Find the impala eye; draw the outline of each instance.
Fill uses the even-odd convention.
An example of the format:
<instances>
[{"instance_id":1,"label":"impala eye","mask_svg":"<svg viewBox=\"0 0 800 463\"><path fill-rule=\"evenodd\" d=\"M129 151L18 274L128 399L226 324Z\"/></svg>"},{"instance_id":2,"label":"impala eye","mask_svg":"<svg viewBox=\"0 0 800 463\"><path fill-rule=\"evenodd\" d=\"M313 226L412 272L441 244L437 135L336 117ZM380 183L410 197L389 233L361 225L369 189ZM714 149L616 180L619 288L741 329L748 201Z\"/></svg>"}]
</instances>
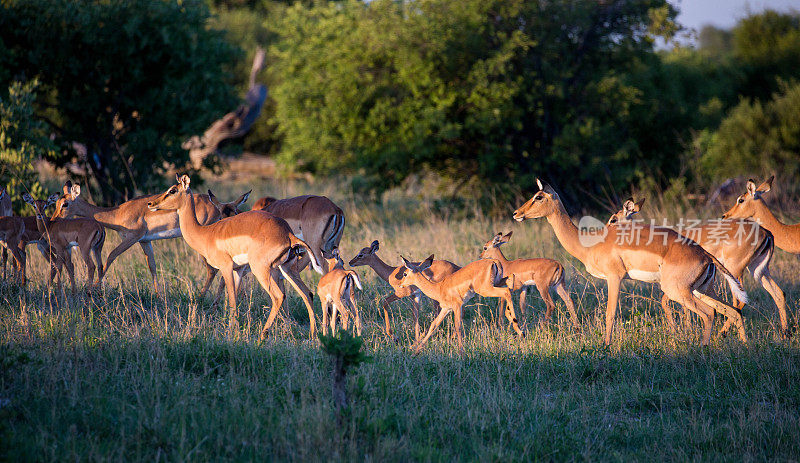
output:
<instances>
[{"instance_id":1,"label":"impala eye","mask_svg":"<svg viewBox=\"0 0 800 463\"><path fill-rule=\"evenodd\" d=\"M744 202L744 198L740 197L737 199L737 203L742 204Z\"/></svg>"},{"instance_id":2,"label":"impala eye","mask_svg":"<svg viewBox=\"0 0 800 463\"><path fill-rule=\"evenodd\" d=\"M612 222L612 224L617 222L617 219L616 218L612 218L610 221L611 224Z\"/></svg>"}]
</instances>

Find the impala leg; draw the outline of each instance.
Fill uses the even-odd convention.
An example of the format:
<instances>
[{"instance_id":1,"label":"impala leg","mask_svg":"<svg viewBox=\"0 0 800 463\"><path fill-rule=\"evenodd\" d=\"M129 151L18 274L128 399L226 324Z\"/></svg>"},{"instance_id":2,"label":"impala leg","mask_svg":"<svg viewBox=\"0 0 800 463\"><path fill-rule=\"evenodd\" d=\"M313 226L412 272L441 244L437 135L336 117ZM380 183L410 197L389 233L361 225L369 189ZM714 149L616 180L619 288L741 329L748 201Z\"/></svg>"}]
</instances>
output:
<instances>
[{"instance_id":1,"label":"impala leg","mask_svg":"<svg viewBox=\"0 0 800 463\"><path fill-rule=\"evenodd\" d=\"M103 272L103 277L107 273L111 265L117 257L128 249L136 243L140 239L144 236L144 233L135 232L137 233L122 235L122 242L115 248L110 252L105 264Z\"/></svg>"},{"instance_id":2,"label":"impala leg","mask_svg":"<svg viewBox=\"0 0 800 463\"><path fill-rule=\"evenodd\" d=\"M273 323L278 312L285 298L285 294L277 279L279 272L275 271L271 271L264 265L251 263L251 271L258 282L267 292L271 300L271 307L269 315L260 335L260 339L263 340Z\"/></svg>"},{"instance_id":3,"label":"impala leg","mask_svg":"<svg viewBox=\"0 0 800 463\"><path fill-rule=\"evenodd\" d=\"M607 279L608 295L605 322L605 327L604 342L607 346L611 344L612 336L614 325L618 302L621 279L614 277Z\"/></svg>"},{"instance_id":4,"label":"impala leg","mask_svg":"<svg viewBox=\"0 0 800 463\"><path fill-rule=\"evenodd\" d=\"M313 295L296 272L291 271L291 269L286 268L285 264L283 264L278 266L279 269L283 276L288 280L290 284L300 296L306 307L308 312L310 323L310 331L309 336L313 339L315 333L316 327L315 317L312 303Z\"/></svg>"},{"instance_id":5,"label":"impala leg","mask_svg":"<svg viewBox=\"0 0 800 463\"><path fill-rule=\"evenodd\" d=\"M733 325L733 318L726 318L722 328L721 329L719 335L725 337L730 329ZM745 303L739 300L735 295L732 295L733 299L733 305L741 314L741 311L745 305Z\"/></svg>"},{"instance_id":6,"label":"impala leg","mask_svg":"<svg viewBox=\"0 0 800 463\"><path fill-rule=\"evenodd\" d=\"M348 303L350 309L353 314L354 318L354 322L356 329L357 335L361 337L362 331L362 323L358 307L356 303L355 298L353 291L351 291L349 295L349 300L345 301Z\"/></svg>"},{"instance_id":7,"label":"impala leg","mask_svg":"<svg viewBox=\"0 0 800 463\"><path fill-rule=\"evenodd\" d=\"M238 326L238 313L236 299L235 284L232 265L219 269L225 283L228 298L229 318L229 325L228 323L229 332L232 333Z\"/></svg>"},{"instance_id":8,"label":"impala leg","mask_svg":"<svg viewBox=\"0 0 800 463\"><path fill-rule=\"evenodd\" d=\"M217 269L208 264L205 258L201 256L206 269L207 276L203 286L200 291L199 296L200 298L204 297L206 293L211 285L218 271Z\"/></svg>"},{"instance_id":9,"label":"impala leg","mask_svg":"<svg viewBox=\"0 0 800 463\"><path fill-rule=\"evenodd\" d=\"M517 334L524 337L524 333L519 324L514 308L513 302L509 288L501 288L493 287L491 291L480 295L487 297L495 297L505 301L506 307L504 312L506 317Z\"/></svg>"},{"instance_id":10,"label":"impala leg","mask_svg":"<svg viewBox=\"0 0 800 463\"><path fill-rule=\"evenodd\" d=\"M96 263L97 279L97 287L100 288L102 287L103 268L102 255L102 249L104 245L105 237L105 231L103 228L103 235L97 244L92 248L92 252L94 259Z\"/></svg>"},{"instance_id":11,"label":"impala leg","mask_svg":"<svg viewBox=\"0 0 800 463\"><path fill-rule=\"evenodd\" d=\"M527 319L526 308L527 287L523 286L520 291L519 298L520 317L523 321L524 324Z\"/></svg>"},{"instance_id":12,"label":"impala leg","mask_svg":"<svg viewBox=\"0 0 800 463\"><path fill-rule=\"evenodd\" d=\"M385 333L387 337L392 337L392 332L390 323L389 312L389 303L393 302L399 299L396 294L392 293L382 298L380 303L383 310L384 315ZM418 331L418 306L412 302L412 312L413 312L417 329Z\"/></svg>"},{"instance_id":13,"label":"impala leg","mask_svg":"<svg viewBox=\"0 0 800 463\"><path fill-rule=\"evenodd\" d=\"M2 248L2 252L3 272L3 279L6 280L7 278L6 266L7 266L8 251L5 245L3 245Z\"/></svg>"},{"instance_id":14,"label":"impala leg","mask_svg":"<svg viewBox=\"0 0 800 463\"><path fill-rule=\"evenodd\" d=\"M665 292L661 299L661 304L670 332L674 335L677 331L677 326L674 319L674 312L671 306L670 299Z\"/></svg>"},{"instance_id":15,"label":"impala leg","mask_svg":"<svg viewBox=\"0 0 800 463\"><path fill-rule=\"evenodd\" d=\"M72 294L76 293L76 284L74 272L74 266L72 261L70 249L68 248L63 251L62 257L65 268L66 267L68 275L70 279Z\"/></svg>"},{"instance_id":16,"label":"impala leg","mask_svg":"<svg viewBox=\"0 0 800 463\"><path fill-rule=\"evenodd\" d=\"M96 268L94 262L92 261L91 248L85 250L81 248L80 251L85 264L87 267L87 274L88 278L87 285L87 291L90 291L94 284L94 276Z\"/></svg>"},{"instance_id":17,"label":"impala leg","mask_svg":"<svg viewBox=\"0 0 800 463\"><path fill-rule=\"evenodd\" d=\"M16 264L17 270L17 275L16 275L19 280L20 285L25 286L25 257L24 252L20 252L19 248L14 245L11 249L11 253L14 260Z\"/></svg>"},{"instance_id":18,"label":"impala leg","mask_svg":"<svg viewBox=\"0 0 800 463\"><path fill-rule=\"evenodd\" d=\"M781 335L784 339L788 339L792 334L789 325L789 318L786 306L785 296L783 291L771 277L768 270L768 269L763 272L760 283L771 296L775 303L778 310L782 333Z\"/></svg>"},{"instance_id":19,"label":"impala leg","mask_svg":"<svg viewBox=\"0 0 800 463\"><path fill-rule=\"evenodd\" d=\"M463 315L462 308L463 310L463 305L454 310L454 322L457 339L459 347L459 351L462 356L464 355L464 348L462 327Z\"/></svg>"},{"instance_id":20,"label":"impala leg","mask_svg":"<svg viewBox=\"0 0 800 463\"><path fill-rule=\"evenodd\" d=\"M415 344L414 349L414 354L417 354L428 341L431 336L435 332L446 316L450 311L450 309L442 307L439 312L437 316L433 321L424 337L420 341Z\"/></svg>"},{"instance_id":21,"label":"impala leg","mask_svg":"<svg viewBox=\"0 0 800 463\"><path fill-rule=\"evenodd\" d=\"M543 320L543 324L549 324L555 304L549 292L549 285L545 284L538 284L537 282L536 287L546 305L546 309L545 316Z\"/></svg>"},{"instance_id":22,"label":"impala leg","mask_svg":"<svg viewBox=\"0 0 800 463\"><path fill-rule=\"evenodd\" d=\"M565 304L568 310L573 326L577 331L581 330L580 322L573 302L566 287L563 279L555 285L556 292Z\"/></svg>"},{"instance_id":23,"label":"impala leg","mask_svg":"<svg viewBox=\"0 0 800 463\"><path fill-rule=\"evenodd\" d=\"M158 295L159 290L156 273L156 266L154 252L152 246L152 242L148 241L149 242L139 242L140 246L146 257L147 264L151 274L155 291Z\"/></svg>"},{"instance_id":24,"label":"impala leg","mask_svg":"<svg viewBox=\"0 0 800 463\"><path fill-rule=\"evenodd\" d=\"M327 336L329 332L331 304L324 296L320 295L319 296L323 313L322 326L322 334Z\"/></svg>"}]
</instances>

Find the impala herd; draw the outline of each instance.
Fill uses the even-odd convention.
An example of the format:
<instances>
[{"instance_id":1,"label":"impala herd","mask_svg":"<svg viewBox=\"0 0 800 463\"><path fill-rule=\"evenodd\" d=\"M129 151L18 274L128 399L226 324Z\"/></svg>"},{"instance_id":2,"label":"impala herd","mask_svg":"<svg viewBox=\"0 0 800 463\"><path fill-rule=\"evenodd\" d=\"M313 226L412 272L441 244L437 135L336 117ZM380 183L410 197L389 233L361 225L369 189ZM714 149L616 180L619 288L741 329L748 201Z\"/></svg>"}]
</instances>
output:
<instances>
[{"instance_id":1,"label":"impala herd","mask_svg":"<svg viewBox=\"0 0 800 463\"><path fill-rule=\"evenodd\" d=\"M230 330L238 326L237 295L244 273L249 271L270 297L271 309L260 336L265 337L285 299L285 281L300 297L308 310L311 337L316 328L312 293L299 275L309 265L322 276L315 290L323 308L322 331L335 333L339 324L348 330L351 317L358 335L363 327L354 292L363 288L357 273L346 268L339 249L345 223L344 211L326 197L309 195L286 199L260 198L251 211L240 212L238 208L249 199L249 191L230 203L220 202L213 193L194 195L187 175L183 175L162 194L138 197L114 207L97 207L82 199L80 186L67 181L62 192L41 201L26 193L22 199L32 207L32 217L12 216L11 200L5 189L0 189L0 242L3 248L3 278L25 285L26 246L33 243L50 264L49 289L65 267L74 293L76 286L70 249L77 247L88 269L88 289L99 288L114 259L136 243L143 249L152 278L154 290L159 293L152 241L180 237L204 260L208 272L200 294L206 293L219 272L227 295ZM749 180L747 190L721 220L708 221L686 230L651 225L642 227L634 217L645 203L629 201L605 223L601 234L588 244L581 228L573 224L554 188L538 180L539 191L512 215L515 220L546 218L563 248L582 263L590 274L606 281L608 290L605 321L604 343L610 344L618 305L621 281L627 279L659 284L664 293L661 302L670 330L676 329L671 300L697 315L703 323L702 345L709 344L716 313L725 318L722 334L733 326L744 343L747 339L741 312L748 298L740 281L746 269L771 296L778 310L781 337L788 337L792 332L783 291L769 274L775 245L789 253L800 253L800 225L785 225L773 216L761 197L771 189L772 177L759 186ZM462 267L431 255L422 262L403 261L402 265L392 266L380 258L378 240L360 250L349 262L349 267L368 266L394 290L381 299L385 335L394 338L388 304L402 298L411 297L415 339L414 352L418 352L452 311L459 350L463 352L462 322L464 305L474 294L499 299L505 316L517 335L524 336L527 289L535 286L547 308L542 322L547 324L555 306L550 291L554 289L567 308L574 331L582 329L574 305L566 286L564 265L546 258L507 260L500 249L513 233L499 233L484 244L478 259ZM419 326L419 307L422 294L431 300L438 313L423 335ZM732 307L714 295L712 286L718 271L733 294ZM102 263L101 253L108 228L117 232L122 240ZM517 316L511 291L520 291L518 305L522 321ZM11 253L13 272L6 274L7 253ZM45 211L50 205L56 206L49 217Z\"/></svg>"}]
</instances>

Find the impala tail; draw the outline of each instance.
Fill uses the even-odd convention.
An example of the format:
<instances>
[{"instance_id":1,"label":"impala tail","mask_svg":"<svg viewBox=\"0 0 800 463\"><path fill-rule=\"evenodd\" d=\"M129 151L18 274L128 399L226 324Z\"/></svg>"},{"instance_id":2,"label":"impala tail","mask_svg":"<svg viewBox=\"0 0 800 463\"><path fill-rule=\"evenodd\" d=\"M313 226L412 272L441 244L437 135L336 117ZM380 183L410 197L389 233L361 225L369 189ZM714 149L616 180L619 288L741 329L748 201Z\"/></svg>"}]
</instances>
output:
<instances>
[{"instance_id":1,"label":"impala tail","mask_svg":"<svg viewBox=\"0 0 800 463\"><path fill-rule=\"evenodd\" d=\"M714 256L706 251L705 253L709 256L717 269L721 271L735 297L743 303L748 303L748 297L741 282Z\"/></svg>"},{"instance_id":2,"label":"impala tail","mask_svg":"<svg viewBox=\"0 0 800 463\"><path fill-rule=\"evenodd\" d=\"M291 251L296 254L301 254L300 249L302 249L309 255L311 264L314 270L323 276L324 272L314 253L311 250L310 246L302 240L298 238L293 234L290 234L290 241Z\"/></svg>"},{"instance_id":3,"label":"impala tail","mask_svg":"<svg viewBox=\"0 0 800 463\"><path fill-rule=\"evenodd\" d=\"M364 290L363 289L357 274L355 271L349 270L351 271L347 271L347 276L346 278L360 290Z\"/></svg>"}]
</instances>

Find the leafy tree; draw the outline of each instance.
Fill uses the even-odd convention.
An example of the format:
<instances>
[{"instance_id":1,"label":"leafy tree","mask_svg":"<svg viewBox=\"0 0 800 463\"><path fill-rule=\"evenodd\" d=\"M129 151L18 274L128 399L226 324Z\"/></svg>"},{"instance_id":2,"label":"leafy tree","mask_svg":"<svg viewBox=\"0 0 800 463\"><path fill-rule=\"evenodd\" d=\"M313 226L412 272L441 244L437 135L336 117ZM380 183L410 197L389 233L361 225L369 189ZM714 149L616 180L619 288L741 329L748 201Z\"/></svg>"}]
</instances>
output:
<instances>
[{"instance_id":1,"label":"leafy tree","mask_svg":"<svg viewBox=\"0 0 800 463\"><path fill-rule=\"evenodd\" d=\"M36 81L12 83L5 98L0 98L0 186L5 186L11 198L20 198L26 191L37 197L42 197L42 189L38 181L34 165L35 161L52 153L52 146L48 140L45 124L34 117L34 93L38 85ZM26 209L22 201L16 201L15 213L21 214Z\"/></svg>"},{"instance_id":2,"label":"leafy tree","mask_svg":"<svg viewBox=\"0 0 800 463\"><path fill-rule=\"evenodd\" d=\"M746 99L736 106L722 122L717 130L703 132L694 142L704 154L701 160L702 166L707 174L718 180L724 178L745 174L754 176L779 173L783 176L796 178L800 173L800 109L800 83L789 84L782 83L779 91L767 102Z\"/></svg>"},{"instance_id":3,"label":"leafy tree","mask_svg":"<svg viewBox=\"0 0 800 463\"><path fill-rule=\"evenodd\" d=\"M184 136L200 132L212 121L235 104L227 81L229 65L235 57L235 50L224 39L223 32L206 27L210 14L199 0L9 0L0 5L0 62L10 63L11 75L37 77L41 83L36 115L47 122L62 150L54 160L60 164L76 159L91 176L105 203L114 203L142 191L151 191L161 183L167 168L185 165L188 155L179 145ZM78 156L72 148L74 141L87 146L87 156Z\"/></svg>"},{"instance_id":4,"label":"leafy tree","mask_svg":"<svg viewBox=\"0 0 800 463\"><path fill-rule=\"evenodd\" d=\"M675 12L662 0L575 1L417 0L402 2L378 0L366 4L358 1L319 4L309 9L295 4L276 28L282 39L273 49L273 96L277 105L275 119L284 138L280 158L284 163L301 163L314 172L347 169L360 171L377 190L396 185L415 172L431 170L456 184L474 180L508 196L517 188L532 189L539 174L558 184L574 197L607 184L623 185L662 162L658 157L644 152L626 127L647 95L626 77L639 61L653 54L652 33L675 31L668 24Z\"/></svg>"}]
</instances>

